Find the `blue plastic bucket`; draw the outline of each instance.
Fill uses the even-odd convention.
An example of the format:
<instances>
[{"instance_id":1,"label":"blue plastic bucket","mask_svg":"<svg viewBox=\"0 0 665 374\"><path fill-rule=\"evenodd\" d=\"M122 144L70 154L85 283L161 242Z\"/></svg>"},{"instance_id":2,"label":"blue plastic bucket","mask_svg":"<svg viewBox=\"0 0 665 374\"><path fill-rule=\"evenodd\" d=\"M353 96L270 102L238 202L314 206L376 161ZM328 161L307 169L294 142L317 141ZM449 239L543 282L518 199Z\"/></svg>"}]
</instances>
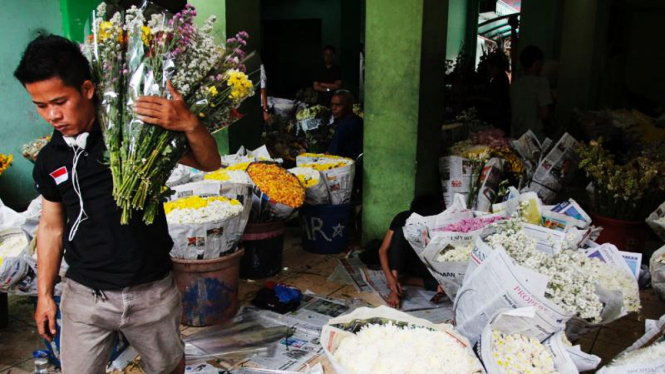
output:
<instances>
[{"instance_id":1,"label":"blue plastic bucket","mask_svg":"<svg viewBox=\"0 0 665 374\"><path fill-rule=\"evenodd\" d=\"M60 345L61 323L61 312L60 308L61 296L54 296L54 300L58 308L56 316L56 329L57 333L51 342L44 339L43 340L49 354L49 361L57 368L61 368L60 357ZM124 350L128 348L129 344L124 336L120 333L117 333L114 338L113 349L109 358L109 362L114 361ZM31 298L36 310L37 302L37 297L32 296Z\"/></svg>"},{"instance_id":2,"label":"blue plastic bucket","mask_svg":"<svg viewBox=\"0 0 665 374\"><path fill-rule=\"evenodd\" d=\"M301 234L303 246L306 251L319 254L331 254L338 253L345 249L349 241L351 220L354 204L343 204L341 205L304 205L300 210Z\"/></svg>"}]
</instances>

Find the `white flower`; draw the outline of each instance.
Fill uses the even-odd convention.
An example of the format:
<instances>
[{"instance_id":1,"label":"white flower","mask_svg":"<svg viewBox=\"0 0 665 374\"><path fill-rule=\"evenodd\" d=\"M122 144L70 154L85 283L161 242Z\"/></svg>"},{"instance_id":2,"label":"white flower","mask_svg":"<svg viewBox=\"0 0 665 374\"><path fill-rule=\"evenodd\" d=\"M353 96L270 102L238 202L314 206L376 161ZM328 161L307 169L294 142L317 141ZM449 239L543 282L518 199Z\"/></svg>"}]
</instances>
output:
<instances>
[{"instance_id":1,"label":"white flower","mask_svg":"<svg viewBox=\"0 0 665 374\"><path fill-rule=\"evenodd\" d=\"M353 374L449 374L481 373L481 368L475 356L469 355L468 349L446 332L414 327L410 328L401 328L392 324L382 325L371 324L363 328L356 334L345 337L340 343L333 355L340 364Z\"/></svg>"},{"instance_id":2,"label":"white flower","mask_svg":"<svg viewBox=\"0 0 665 374\"><path fill-rule=\"evenodd\" d=\"M209 202L205 207L194 209L190 208L180 209L175 209L167 214L167 221L171 224L198 224L215 221L221 221L240 214L243 210L242 204L233 204L228 201L221 201L215 200Z\"/></svg>"},{"instance_id":3,"label":"white flower","mask_svg":"<svg viewBox=\"0 0 665 374\"><path fill-rule=\"evenodd\" d=\"M627 365L637 363L647 364L659 360L665 360L665 340L652 345L645 348L639 349L619 356L612 361L608 367Z\"/></svg>"},{"instance_id":4,"label":"white flower","mask_svg":"<svg viewBox=\"0 0 665 374\"><path fill-rule=\"evenodd\" d=\"M546 348L537 340L520 334L504 334L498 331L493 331L492 354L492 358L499 369L501 374L522 374L526 373L535 374L556 374L553 358Z\"/></svg>"},{"instance_id":5,"label":"white flower","mask_svg":"<svg viewBox=\"0 0 665 374\"><path fill-rule=\"evenodd\" d=\"M454 248L449 250L443 251L436 258L436 262L465 262L469 260L472 251L474 247L473 241L466 244L466 245L454 247Z\"/></svg>"}]
</instances>

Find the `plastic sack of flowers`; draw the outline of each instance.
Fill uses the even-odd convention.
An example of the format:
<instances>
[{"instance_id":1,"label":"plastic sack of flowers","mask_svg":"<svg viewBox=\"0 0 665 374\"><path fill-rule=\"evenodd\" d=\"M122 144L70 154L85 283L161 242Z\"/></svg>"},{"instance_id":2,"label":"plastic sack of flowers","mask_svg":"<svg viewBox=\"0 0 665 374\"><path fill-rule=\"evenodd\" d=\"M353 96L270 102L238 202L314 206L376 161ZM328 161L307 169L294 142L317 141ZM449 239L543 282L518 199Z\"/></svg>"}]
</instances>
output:
<instances>
[{"instance_id":1,"label":"plastic sack of flowers","mask_svg":"<svg viewBox=\"0 0 665 374\"><path fill-rule=\"evenodd\" d=\"M662 301L665 301L665 245L653 253L649 263L649 269L651 273L652 281L652 285L656 293Z\"/></svg>"},{"instance_id":2,"label":"plastic sack of flowers","mask_svg":"<svg viewBox=\"0 0 665 374\"><path fill-rule=\"evenodd\" d=\"M505 309L498 311L484 329L477 350L488 374L501 374L520 373L528 370L533 373L554 374L579 374L579 369L567 349L569 344L563 333L559 332L547 338L544 342L524 331L523 326L528 326L535 317L535 309L531 307L514 309ZM600 361L598 357L589 355L585 355L592 368L586 370L594 370Z\"/></svg>"},{"instance_id":3,"label":"plastic sack of flowers","mask_svg":"<svg viewBox=\"0 0 665 374\"><path fill-rule=\"evenodd\" d=\"M0 231L0 290L5 292L10 288L14 286L27 276L31 270L25 258L26 249L29 243L25 233L18 227L12 227Z\"/></svg>"},{"instance_id":4,"label":"plastic sack of flowers","mask_svg":"<svg viewBox=\"0 0 665 374\"><path fill-rule=\"evenodd\" d=\"M434 324L388 307L383 306L376 308L359 308L348 314L330 320L322 329L321 342L327 357L338 374L393 373L406 374L410 373L451 374L483 373L482 367L472 350L467 339L462 336L449 324Z\"/></svg>"},{"instance_id":5,"label":"plastic sack of flowers","mask_svg":"<svg viewBox=\"0 0 665 374\"><path fill-rule=\"evenodd\" d=\"M305 189L306 197L305 203L312 205L322 205L330 203L330 198L326 184L323 180L320 172L310 167L297 167L288 170L293 174L296 175Z\"/></svg>"},{"instance_id":6,"label":"plastic sack of flowers","mask_svg":"<svg viewBox=\"0 0 665 374\"><path fill-rule=\"evenodd\" d=\"M355 172L355 164L353 160L337 156L318 154L304 154L296 158L297 167L310 167L320 172L323 180L327 188L330 199L330 204L335 205L345 204L350 202L352 197Z\"/></svg>"},{"instance_id":7,"label":"plastic sack of flowers","mask_svg":"<svg viewBox=\"0 0 665 374\"><path fill-rule=\"evenodd\" d=\"M296 176L290 173L275 163L256 162L249 165L247 172L254 185L253 190L252 207L250 219L254 222L261 222L285 219L291 216L293 212L304 204L305 200L305 190Z\"/></svg>"},{"instance_id":8,"label":"plastic sack of flowers","mask_svg":"<svg viewBox=\"0 0 665 374\"><path fill-rule=\"evenodd\" d=\"M661 373L665 372L665 341L660 342L631 352L621 354L606 366L600 369L597 374L630 374L653 373Z\"/></svg>"},{"instance_id":9,"label":"plastic sack of flowers","mask_svg":"<svg viewBox=\"0 0 665 374\"><path fill-rule=\"evenodd\" d=\"M36 139L29 143L24 144L22 147L22 155L27 159L33 162L36 162L38 154L45 145L51 140L51 136L45 136Z\"/></svg>"},{"instance_id":10,"label":"plastic sack of flowers","mask_svg":"<svg viewBox=\"0 0 665 374\"><path fill-rule=\"evenodd\" d=\"M171 252L171 257L191 260L216 258L234 252L238 249L238 244L247 223L250 209L251 187L246 185L224 185L217 182L196 182L177 187L176 197L164 205L170 234L174 242L174 246Z\"/></svg>"},{"instance_id":11,"label":"plastic sack of flowers","mask_svg":"<svg viewBox=\"0 0 665 374\"><path fill-rule=\"evenodd\" d=\"M661 240L665 241L665 203L663 203L653 212L645 219L647 223L655 233L659 236Z\"/></svg>"},{"instance_id":12,"label":"plastic sack of flowers","mask_svg":"<svg viewBox=\"0 0 665 374\"><path fill-rule=\"evenodd\" d=\"M184 134L165 130L160 127L144 124L132 110L138 96L158 96L171 98L170 81L186 103L211 133L229 125L239 118L235 109L247 97L253 94L253 87L244 72L242 45L246 45L247 33L242 33L226 42L226 46L215 44L213 34L214 15L199 28L193 24L197 12L189 5L181 12L170 18L166 12L153 14L150 20L144 19L141 8L131 7L124 17L119 13L106 15L106 5L102 2L93 18L92 35L83 47L92 65L93 75L100 100L99 119L109 153L109 163L113 176L115 201L122 210L121 223L128 224L134 210L143 210L143 221L150 225L161 208L162 202L169 192L165 185L170 174L178 162L189 150Z\"/></svg>"}]
</instances>

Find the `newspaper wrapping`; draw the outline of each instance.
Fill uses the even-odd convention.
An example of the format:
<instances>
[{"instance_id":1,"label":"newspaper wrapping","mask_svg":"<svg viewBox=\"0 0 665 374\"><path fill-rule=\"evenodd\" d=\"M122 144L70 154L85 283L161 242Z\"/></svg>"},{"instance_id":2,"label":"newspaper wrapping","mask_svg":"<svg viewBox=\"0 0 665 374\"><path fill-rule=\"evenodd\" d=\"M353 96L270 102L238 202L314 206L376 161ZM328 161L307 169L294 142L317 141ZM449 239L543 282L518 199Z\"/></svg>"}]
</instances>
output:
<instances>
[{"instance_id":1,"label":"newspaper wrapping","mask_svg":"<svg viewBox=\"0 0 665 374\"><path fill-rule=\"evenodd\" d=\"M540 161L531 181L525 190L536 192L545 204L549 204L553 203L557 195L562 189L565 184L573 175L579 161L575 152L575 148L578 143L574 138L567 133L565 133L548 154Z\"/></svg>"},{"instance_id":2,"label":"newspaper wrapping","mask_svg":"<svg viewBox=\"0 0 665 374\"><path fill-rule=\"evenodd\" d=\"M443 212L437 215L424 217L414 212L407 220L403 230L406 239L418 254L422 253L429 242L430 238L430 232L433 233L442 229L446 226L464 219L473 218L473 212L466 207L465 197L460 194L456 194L451 204L446 205L448 208Z\"/></svg>"},{"instance_id":3,"label":"newspaper wrapping","mask_svg":"<svg viewBox=\"0 0 665 374\"><path fill-rule=\"evenodd\" d=\"M219 257L237 250L239 241L249 218L251 206L252 186L244 184L222 183L215 181L201 181L174 187L175 193L171 198L175 200L182 197L193 196L209 197L214 196L222 196L239 201L243 206L243 211L239 214L225 219L196 224L177 224L169 223L169 232L174 242L171 257L190 260L199 259L210 259Z\"/></svg>"},{"instance_id":4,"label":"newspaper wrapping","mask_svg":"<svg viewBox=\"0 0 665 374\"><path fill-rule=\"evenodd\" d=\"M542 151L542 147L536 135L530 130L529 130L519 138L510 142L513 149L515 149L522 159L528 177L531 178L539 162Z\"/></svg>"},{"instance_id":5,"label":"newspaper wrapping","mask_svg":"<svg viewBox=\"0 0 665 374\"><path fill-rule=\"evenodd\" d=\"M337 205L346 204L350 202L352 197L355 174L355 162L350 159L344 158L345 166L332 169L320 171L321 175L321 180L324 181L329 197L330 204ZM328 158L324 155L311 156L301 155L296 158L296 163L298 167L308 164L324 161L328 161L332 163L341 161L339 158Z\"/></svg>"},{"instance_id":6,"label":"newspaper wrapping","mask_svg":"<svg viewBox=\"0 0 665 374\"><path fill-rule=\"evenodd\" d=\"M350 313L332 319L323 327L320 340L327 357L330 361L337 374L350 374L347 370L339 364L334 355L342 340L353 333L335 327L335 325L358 321L369 321L375 319L391 320L405 323L414 327L420 327L445 332L458 341L466 350L470 356L475 357L472 347L467 339L456 331L452 325L446 324L434 324L426 320L414 317L406 313L385 306L381 306L376 308L369 308L363 307L356 309ZM480 362L477 366L481 367Z\"/></svg>"},{"instance_id":7,"label":"newspaper wrapping","mask_svg":"<svg viewBox=\"0 0 665 374\"><path fill-rule=\"evenodd\" d=\"M456 194L462 195L465 202L470 192L470 182L473 172L473 163L468 159L457 156L445 156L439 159L439 168L440 178L442 185L443 195L447 207L453 205L453 199Z\"/></svg>"},{"instance_id":8,"label":"newspaper wrapping","mask_svg":"<svg viewBox=\"0 0 665 374\"><path fill-rule=\"evenodd\" d=\"M322 177L321 177L317 183L313 186L305 187L305 191L306 197L305 203L309 205L324 205L330 203L330 197L327 186L325 182ZM297 174L292 171L297 168L293 168L288 171Z\"/></svg>"},{"instance_id":9,"label":"newspaper wrapping","mask_svg":"<svg viewBox=\"0 0 665 374\"><path fill-rule=\"evenodd\" d=\"M465 247L472 243L480 234L482 230L465 233L447 232L438 233L429 242L420 256L421 260L424 262L432 276L437 280L451 300L455 300L458 290L461 286L468 266L468 261L441 261L440 257L448 251Z\"/></svg>"},{"instance_id":10,"label":"newspaper wrapping","mask_svg":"<svg viewBox=\"0 0 665 374\"><path fill-rule=\"evenodd\" d=\"M652 213L645 219L647 223L652 229L660 238L661 240L665 241L665 203L663 203Z\"/></svg>"},{"instance_id":11,"label":"newspaper wrapping","mask_svg":"<svg viewBox=\"0 0 665 374\"><path fill-rule=\"evenodd\" d=\"M544 296L549 278L533 271L515 264L503 248L493 249L482 241L479 236L475 243L462 285L458 292L454 306L456 326L459 332L475 344L480 338L483 328L497 311L505 308L514 309L525 307L534 307L536 311L533 319L527 324L523 326L522 332L542 341L558 331L564 330L566 322L572 317L571 313L565 311Z\"/></svg>"},{"instance_id":12,"label":"newspaper wrapping","mask_svg":"<svg viewBox=\"0 0 665 374\"><path fill-rule=\"evenodd\" d=\"M514 309L503 309L497 312L484 329L477 350L488 374L499 374L503 372L496 364L493 354L493 331L498 331L505 334L518 334L538 339L537 337L530 335L529 331L524 331L522 326L528 326L536 316L536 309L531 307ZM582 352L579 346L569 347L563 343L564 333L559 331L549 337L542 343L552 357L556 371L560 374L578 374L582 371L595 369L600 362L600 358Z\"/></svg>"},{"instance_id":13,"label":"newspaper wrapping","mask_svg":"<svg viewBox=\"0 0 665 374\"><path fill-rule=\"evenodd\" d=\"M655 252L650 259L649 269L651 273L652 283L654 290L661 300L665 302L665 245Z\"/></svg>"},{"instance_id":14,"label":"newspaper wrapping","mask_svg":"<svg viewBox=\"0 0 665 374\"><path fill-rule=\"evenodd\" d=\"M491 158L484 165L481 173L479 183L480 185L477 196L476 204L474 208L479 211L484 212L489 212L496 198L499 191L499 184L503 181L505 160L500 158Z\"/></svg>"}]
</instances>

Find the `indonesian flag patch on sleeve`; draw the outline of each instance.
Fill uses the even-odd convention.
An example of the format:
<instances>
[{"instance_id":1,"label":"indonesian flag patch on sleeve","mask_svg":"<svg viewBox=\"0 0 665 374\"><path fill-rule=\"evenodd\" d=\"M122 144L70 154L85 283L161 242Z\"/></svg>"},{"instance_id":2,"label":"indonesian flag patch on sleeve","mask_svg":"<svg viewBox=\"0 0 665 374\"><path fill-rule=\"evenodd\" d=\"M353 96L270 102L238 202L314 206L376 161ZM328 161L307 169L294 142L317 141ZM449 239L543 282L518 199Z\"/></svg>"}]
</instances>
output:
<instances>
[{"instance_id":1,"label":"indonesian flag patch on sleeve","mask_svg":"<svg viewBox=\"0 0 665 374\"><path fill-rule=\"evenodd\" d=\"M50 175L54 180L56 184L57 185L58 185L68 180L68 172L66 167L64 166L63 166L50 173Z\"/></svg>"}]
</instances>

